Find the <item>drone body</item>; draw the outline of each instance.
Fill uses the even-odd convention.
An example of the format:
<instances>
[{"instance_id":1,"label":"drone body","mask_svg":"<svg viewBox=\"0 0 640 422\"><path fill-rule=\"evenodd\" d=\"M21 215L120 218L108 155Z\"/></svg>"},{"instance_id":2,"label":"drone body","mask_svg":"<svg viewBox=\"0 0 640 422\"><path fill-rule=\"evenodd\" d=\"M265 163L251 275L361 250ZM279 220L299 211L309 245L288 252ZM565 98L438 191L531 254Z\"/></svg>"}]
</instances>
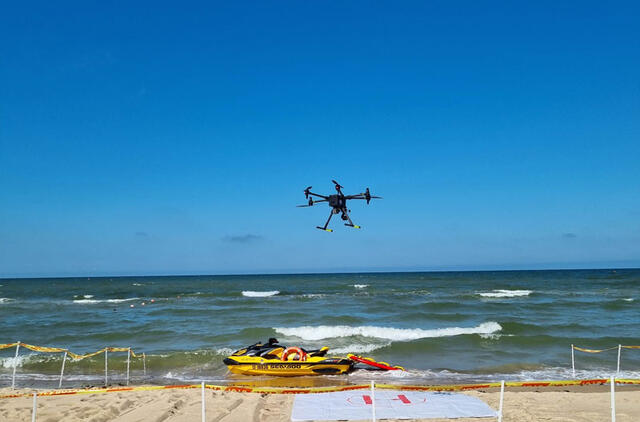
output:
<instances>
[{"instance_id":1,"label":"drone body","mask_svg":"<svg viewBox=\"0 0 640 422\"><path fill-rule=\"evenodd\" d=\"M345 221L345 225L354 228L362 228L359 226L354 224L349 215L350 210L347 209L347 201L353 199L364 199L368 205L372 198L383 199L378 196L372 196L368 187L364 193L353 195L344 195L341 189L343 188L339 183L332 179L337 193L332 195L322 195L311 192L311 185L304 190L305 196L308 200L308 205L298 205L298 207L308 207L312 206L316 203L323 202L327 202L331 208L331 212L324 226L317 226L317 228L331 233L334 230L326 228L328 225L333 215L342 213L341 219ZM317 197L322 199L314 200L312 197Z\"/></svg>"}]
</instances>

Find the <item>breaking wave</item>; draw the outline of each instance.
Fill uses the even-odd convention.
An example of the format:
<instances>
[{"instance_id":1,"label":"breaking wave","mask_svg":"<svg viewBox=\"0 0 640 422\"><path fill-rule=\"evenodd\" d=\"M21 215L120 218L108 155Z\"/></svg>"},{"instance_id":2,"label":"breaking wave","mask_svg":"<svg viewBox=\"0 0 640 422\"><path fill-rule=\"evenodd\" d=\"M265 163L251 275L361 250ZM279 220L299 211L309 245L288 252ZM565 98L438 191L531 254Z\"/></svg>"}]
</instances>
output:
<instances>
[{"instance_id":1,"label":"breaking wave","mask_svg":"<svg viewBox=\"0 0 640 422\"><path fill-rule=\"evenodd\" d=\"M279 333L288 336L294 336L306 340L311 341L342 337L359 336L385 339L395 341L409 341L423 338L444 337L473 334L491 334L499 331L503 328L496 322L486 322L474 327L467 328L463 327L453 327L433 329L409 329L388 327L366 326L360 326L356 327L348 326L313 326L291 327L277 327L273 329Z\"/></svg>"},{"instance_id":2,"label":"breaking wave","mask_svg":"<svg viewBox=\"0 0 640 422\"><path fill-rule=\"evenodd\" d=\"M378 349L389 346L392 342L388 342L383 344L355 344L331 349L332 353L344 354L349 353L370 353Z\"/></svg>"},{"instance_id":3,"label":"breaking wave","mask_svg":"<svg viewBox=\"0 0 640 422\"><path fill-rule=\"evenodd\" d=\"M530 290L513 290L497 289L490 292L479 293L478 292L479 296L491 298L500 298L515 297L528 296L533 292Z\"/></svg>"},{"instance_id":4,"label":"breaking wave","mask_svg":"<svg viewBox=\"0 0 640 422\"><path fill-rule=\"evenodd\" d=\"M367 287L370 285L366 284L354 284L353 287L358 289L362 289Z\"/></svg>"},{"instance_id":5,"label":"breaking wave","mask_svg":"<svg viewBox=\"0 0 640 422\"><path fill-rule=\"evenodd\" d=\"M242 295L246 297L267 297L276 295L280 293L280 291L275 290L273 291L242 291Z\"/></svg>"},{"instance_id":6,"label":"breaking wave","mask_svg":"<svg viewBox=\"0 0 640 422\"><path fill-rule=\"evenodd\" d=\"M141 298L135 297L131 298L113 299L81 299L73 300L73 303L80 304L86 304L107 303L120 303L128 301L138 300Z\"/></svg>"}]
</instances>

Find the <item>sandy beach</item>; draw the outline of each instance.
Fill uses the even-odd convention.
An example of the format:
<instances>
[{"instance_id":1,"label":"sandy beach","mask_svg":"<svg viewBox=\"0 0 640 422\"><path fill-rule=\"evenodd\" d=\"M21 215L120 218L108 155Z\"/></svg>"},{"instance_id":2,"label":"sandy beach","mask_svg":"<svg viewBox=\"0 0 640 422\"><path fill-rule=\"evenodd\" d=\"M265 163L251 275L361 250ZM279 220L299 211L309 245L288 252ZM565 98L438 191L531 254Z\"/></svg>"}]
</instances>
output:
<instances>
[{"instance_id":1,"label":"sandy beach","mask_svg":"<svg viewBox=\"0 0 640 422\"><path fill-rule=\"evenodd\" d=\"M201 420L201 391L197 389L174 389L151 391L130 391L62 396L45 396L38 399L37 420L45 422L70 421L104 422L109 421L127 422L148 421L159 422L164 421L177 422ZM505 392L504 407L504 421L514 422L519 421L600 421L611 420L609 386L587 386L540 389L521 389ZM206 390L207 421L216 422L239 421L281 422L289 421L294 398L293 395L226 392ZM622 386L616 390L617 421L621 422L638 420L640 413L640 389ZM0 399L0 421L31 421L32 397ZM497 410L499 399L499 391L491 389L484 391L472 391L463 393L479 398ZM0 388L0 395L29 392L33 390L13 390ZM484 419L456 419L461 422L482 420ZM436 422L442 419L427 419Z\"/></svg>"}]
</instances>

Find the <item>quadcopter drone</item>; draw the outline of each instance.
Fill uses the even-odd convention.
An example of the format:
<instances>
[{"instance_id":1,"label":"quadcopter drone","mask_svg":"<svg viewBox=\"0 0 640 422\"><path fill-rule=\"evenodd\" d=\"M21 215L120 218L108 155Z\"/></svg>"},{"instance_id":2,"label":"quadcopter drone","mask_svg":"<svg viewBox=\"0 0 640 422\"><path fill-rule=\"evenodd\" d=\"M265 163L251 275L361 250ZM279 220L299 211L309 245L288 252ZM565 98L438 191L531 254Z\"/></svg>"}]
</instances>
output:
<instances>
[{"instance_id":1,"label":"quadcopter drone","mask_svg":"<svg viewBox=\"0 0 640 422\"><path fill-rule=\"evenodd\" d=\"M361 227L353 223L348 214L351 210L347 210L347 201L353 199L364 199L368 205L372 198L383 199L380 197L371 195L368 186L365 192L354 195L344 195L341 189L344 187L334 180L331 181L335 184L336 194L326 196L314 193L309 190L313 187L311 185L304 190L305 197L309 200L307 205L299 205L296 207L309 207L320 202L328 202L328 205L332 208L328 219L323 227L317 226L316 228L329 232L333 231L332 229L328 229L327 227L333 215L341 213L341 220L347 221L344 225L355 228L360 229ZM323 199L313 199L314 196Z\"/></svg>"}]
</instances>

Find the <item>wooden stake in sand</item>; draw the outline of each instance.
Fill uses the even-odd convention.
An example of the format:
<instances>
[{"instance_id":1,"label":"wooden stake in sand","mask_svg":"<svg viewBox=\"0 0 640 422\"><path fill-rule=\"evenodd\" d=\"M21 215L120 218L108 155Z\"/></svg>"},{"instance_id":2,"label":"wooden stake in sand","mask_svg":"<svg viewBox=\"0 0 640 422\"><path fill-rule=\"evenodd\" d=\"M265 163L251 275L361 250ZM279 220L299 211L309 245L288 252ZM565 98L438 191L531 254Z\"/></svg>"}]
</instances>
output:
<instances>
[{"instance_id":1,"label":"wooden stake in sand","mask_svg":"<svg viewBox=\"0 0 640 422\"><path fill-rule=\"evenodd\" d=\"M615 378L613 375L610 379L611 389L611 422L615 422L616 418L615 403Z\"/></svg>"},{"instance_id":2,"label":"wooden stake in sand","mask_svg":"<svg viewBox=\"0 0 640 422\"><path fill-rule=\"evenodd\" d=\"M12 388L15 388L15 378L17 365L18 359L19 350L20 346L20 341L18 341L16 346L16 350L13 365L12 385Z\"/></svg>"},{"instance_id":3,"label":"wooden stake in sand","mask_svg":"<svg viewBox=\"0 0 640 422\"><path fill-rule=\"evenodd\" d=\"M35 422L36 420L37 406L37 392L34 392L33 395L33 403L32 418L32 422Z\"/></svg>"},{"instance_id":4,"label":"wooden stake in sand","mask_svg":"<svg viewBox=\"0 0 640 422\"><path fill-rule=\"evenodd\" d=\"M375 401L375 385L373 380L371 380L371 387L372 415L372 422L376 422L376 418Z\"/></svg>"},{"instance_id":5,"label":"wooden stake in sand","mask_svg":"<svg viewBox=\"0 0 640 422\"><path fill-rule=\"evenodd\" d=\"M571 344L571 352L572 370L573 376L575 379L575 365L574 350L574 346L575 345Z\"/></svg>"},{"instance_id":6,"label":"wooden stake in sand","mask_svg":"<svg viewBox=\"0 0 640 422\"><path fill-rule=\"evenodd\" d=\"M204 381L202 381L201 386L201 391L202 411L202 422L205 422L206 420L205 405L205 385Z\"/></svg>"},{"instance_id":7,"label":"wooden stake in sand","mask_svg":"<svg viewBox=\"0 0 640 422\"><path fill-rule=\"evenodd\" d=\"M65 365L65 363L67 356L67 351L65 351L64 354L62 362L60 377L59 384L59 388L61 388L62 384L63 377Z\"/></svg>"},{"instance_id":8,"label":"wooden stake in sand","mask_svg":"<svg viewBox=\"0 0 640 422\"><path fill-rule=\"evenodd\" d=\"M127 368L126 383L127 387L129 385L130 371L130 361L131 349L129 346L128 350L127 361Z\"/></svg>"},{"instance_id":9,"label":"wooden stake in sand","mask_svg":"<svg viewBox=\"0 0 640 422\"><path fill-rule=\"evenodd\" d=\"M505 382L503 379L501 382L500 398L499 403L498 418L498 422L502 422L503 414L503 410L504 392Z\"/></svg>"}]
</instances>

